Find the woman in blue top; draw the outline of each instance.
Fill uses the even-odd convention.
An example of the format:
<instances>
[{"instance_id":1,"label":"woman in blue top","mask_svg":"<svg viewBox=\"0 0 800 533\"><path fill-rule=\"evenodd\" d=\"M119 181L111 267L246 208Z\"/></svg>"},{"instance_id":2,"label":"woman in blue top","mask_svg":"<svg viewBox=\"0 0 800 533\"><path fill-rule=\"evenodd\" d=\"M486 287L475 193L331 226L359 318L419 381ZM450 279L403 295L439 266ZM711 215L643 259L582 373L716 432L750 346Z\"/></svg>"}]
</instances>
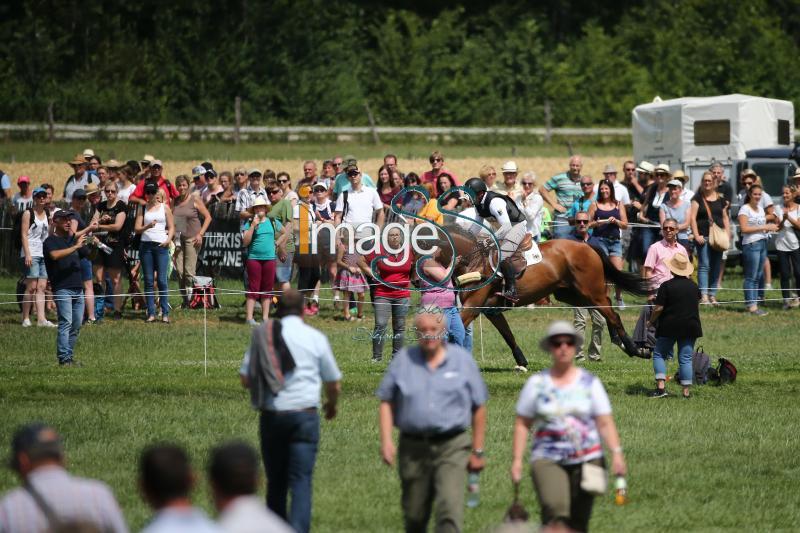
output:
<instances>
[{"instance_id":1,"label":"woman in blue top","mask_svg":"<svg viewBox=\"0 0 800 533\"><path fill-rule=\"evenodd\" d=\"M253 219L245 223L243 227L243 244L248 247L248 258L246 264L248 279L248 291L246 295L246 323L250 325L257 325L253 317L256 299L260 300L262 308L262 318L265 322L268 318L275 276L276 258L285 260L286 254L284 246L290 236L279 221L271 219L266 216L267 210L267 202L262 198L257 198L252 205L254 212Z\"/></svg>"},{"instance_id":2,"label":"woman in blue top","mask_svg":"<svg viewBox=\"0 0 800 533\"><path fill-rule=\"evenodd\" d=\"M667 200L660 205L659 212L660 223L663 225L664 221L669 218L676 220L678 224L678 230L677 241L687 250L687 255L691 262L693 247L689 238L690 226L690 203L682 198L683 194L683 185L680 180L674 179L667 183L669 192Z\"/></svg>"},{"instance_id":3,"label":"woman in blue top","mask_svg":"<svg viewBox=\"0 0 800 533\"><path fill-rule=\"evenodd\" d=\"M593 229L592 235L599 240L610 261L618 270L622 270L623 266L621 230L626 229L628 225L626 210L616 199L613 185L607 178L599 181L596 201L589 208L590 223L588 228ZM621 288L617 287L616 292L616 300L619 307L623 306Z\"/></svg>"}]
</instances>

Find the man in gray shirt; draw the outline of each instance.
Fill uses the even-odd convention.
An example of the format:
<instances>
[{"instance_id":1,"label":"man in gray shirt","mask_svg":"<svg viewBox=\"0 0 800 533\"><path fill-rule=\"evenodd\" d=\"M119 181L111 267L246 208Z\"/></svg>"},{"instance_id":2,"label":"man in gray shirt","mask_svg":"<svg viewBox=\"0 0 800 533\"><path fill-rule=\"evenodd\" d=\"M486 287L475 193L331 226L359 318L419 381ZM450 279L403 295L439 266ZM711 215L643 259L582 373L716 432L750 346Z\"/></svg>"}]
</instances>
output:
<instances>
[{"instance_id":1,"label":"man in gray shirt","mask_svg":"<svg viewBox=\"0 0 800 533\"><path fill-rule=\"evenodd\" d=\"M436 531L461 531L463 527L464 489L467 470L478 472L484 467L483 451L486 417L487 388L471 355L460 347L446 343L446 322L440 308L431 306L422 309L414 318L419 345L402 349L393 360L384 376L376 395L381 399L379 411L382 460L392 467L397 454L402 488L402 505L406 532L426 531L433 502L437 500ZM396 450L392 436L393 425L400 430L399 444ZM467 430L471 424L473 430L471 438Z\"/></svg>"}]
</instances>

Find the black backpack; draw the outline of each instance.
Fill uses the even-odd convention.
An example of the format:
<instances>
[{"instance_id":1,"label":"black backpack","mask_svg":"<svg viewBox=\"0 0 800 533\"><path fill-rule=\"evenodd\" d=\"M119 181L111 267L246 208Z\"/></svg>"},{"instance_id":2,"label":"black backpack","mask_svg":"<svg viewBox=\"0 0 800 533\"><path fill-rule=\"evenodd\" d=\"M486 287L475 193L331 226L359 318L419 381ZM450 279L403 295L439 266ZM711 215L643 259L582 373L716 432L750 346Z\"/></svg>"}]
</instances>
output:
<instances>
[{"instance_id":1,"label":"black backpack","mask_svg":"<svg viewBox=\"0 0 800 533\"><path fill-rule=\"evenodd\" d=\"M711 368L709 372L709 379L713 381L718 385L722 385L736 382L737 372L738 372L734 364L726 358L719 358L718 363L719 363L717 368Z\"/></svg>"},{"instance_id":2,"label":"black backpack","mask_svg":"<svg viewBox=\"0 0 800 533\"><path fill-rule=\"evenodd\" d=\"M710 367L710 359L701 346L692 354L692 384L697 385L703 385L713 378L715 370ZM674 376L675 383L680 381L679 372L678 371Z\"/></svg>"}]
</instances>

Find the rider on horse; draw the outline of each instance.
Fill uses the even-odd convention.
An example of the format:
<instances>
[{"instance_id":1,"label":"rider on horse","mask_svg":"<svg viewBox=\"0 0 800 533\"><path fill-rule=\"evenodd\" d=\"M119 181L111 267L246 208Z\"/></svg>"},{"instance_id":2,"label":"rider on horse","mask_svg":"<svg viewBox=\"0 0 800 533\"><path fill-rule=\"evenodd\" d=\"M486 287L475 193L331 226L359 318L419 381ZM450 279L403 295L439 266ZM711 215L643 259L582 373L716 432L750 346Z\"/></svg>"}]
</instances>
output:
<instances>
[{"instance_id":1,"label":"rider on horse","mask_svg":"<svg viewBox=\"0 0 800 533\"><path fill-rule=\"evenodd\" d=\"M486 184L479 178L471 178L464 185L475 194L474 206L477 214L474 218L477 223L472 224L468 230L477 236L483 228L480 224L486 219L493 219L501 226L494 232L500 242L499 257L500 261L499 268L505 282L505 290L501 295L511 301L517 301L515 271L510 259L517 250L527 232L525 216L512 199L505 195L488 190Z\"/></svg>"}]
</instances>

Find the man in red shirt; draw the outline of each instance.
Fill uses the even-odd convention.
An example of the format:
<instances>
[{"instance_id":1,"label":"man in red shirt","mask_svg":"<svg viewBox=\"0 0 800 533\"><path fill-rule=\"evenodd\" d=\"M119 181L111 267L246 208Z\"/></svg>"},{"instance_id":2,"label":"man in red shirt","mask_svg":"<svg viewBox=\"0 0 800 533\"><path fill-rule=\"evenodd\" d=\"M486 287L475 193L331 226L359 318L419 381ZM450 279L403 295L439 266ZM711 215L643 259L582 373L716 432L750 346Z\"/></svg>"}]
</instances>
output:
<instances>
[{"instance_id":1,"label":"man in red shirt","mask_svg":"<svg viewBox=\"0 0 800 533\"><path fill-rule=\"evenodd\" d=\"M429 189L432 195L435 195L436 185L436 180L440 174L445 173L451 176L455 186L460 185L456 175L444 167L444 158L442 153L438 151L433 151L429 158L432 169L423 173L421 177L421 184Z\"/></svg>"},{"instance_id":2,"label":"man in red shirt","mask_svg":"<svg viewBox=\"0 0 800 533\"><path fill-rule=\"evenodd\" d=\"M163 175L163 164L161 160L155 160L150 164L149 171L149 177L139 182L134 191L129 198L129 203L134 202L141 205L145 205L144 194L144 188L147 183L156 183L164 192L170 204L172 204L172 201L179 196L179 193L172 183L165 179Z\"/></svg>"},{"instance_id":3,"label":"man in red shirt","mask_svg":"<svg viewBox=\"0 0 800 533\"><path fill-rule=\"evenodd\" d=\"M372 336L373 348L372 362L376 363L382 360L384 342L387 337L386 330L390 316L392 320L392 357L404 346L405 320L409 307L410 294L409 285L414 262L414 258L408 243L405 243L406 249L398 253L391 253L381 247L378 252L359 257L359 265L370 283L373 303L375 314L375 328ZM387 243L392 250L403 250L403 236L399 227L392 227L387 236ZM375 262L375 273L372 268L372 261L380 255L386 258Z\"/></svg>"}]
</instances>

